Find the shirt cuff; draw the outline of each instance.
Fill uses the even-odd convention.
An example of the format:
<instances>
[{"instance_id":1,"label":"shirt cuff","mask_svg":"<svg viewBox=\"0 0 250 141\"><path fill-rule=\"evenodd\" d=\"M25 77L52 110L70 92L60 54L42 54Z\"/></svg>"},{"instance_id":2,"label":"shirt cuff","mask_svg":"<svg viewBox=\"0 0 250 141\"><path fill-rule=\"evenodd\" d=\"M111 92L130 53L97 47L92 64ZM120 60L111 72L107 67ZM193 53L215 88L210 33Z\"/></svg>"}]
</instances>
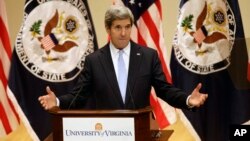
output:
<instances>
[{"instance_id":1,"label":"shirt cuff","mask_svg":"<svg viewBox=\"0 0 250 141\"><path fill-rule=\"evenodd\" d=\"M191 105L190 106L188 102L191 96L192 95L189 95L186 100L186 105L189 107L187 108L192 108L195 107Z\"/></svg>"},{"instance_id":2,"label":"shirt cuff","mask_svg":"<svg viewBox=\"0 0 250 141\"><path fill-rule=\"evenodd\" d=\"M60 107L58 106L60 106L60 102L58 98L56 98L56 106Z\"/></svg>"}]
</instances>

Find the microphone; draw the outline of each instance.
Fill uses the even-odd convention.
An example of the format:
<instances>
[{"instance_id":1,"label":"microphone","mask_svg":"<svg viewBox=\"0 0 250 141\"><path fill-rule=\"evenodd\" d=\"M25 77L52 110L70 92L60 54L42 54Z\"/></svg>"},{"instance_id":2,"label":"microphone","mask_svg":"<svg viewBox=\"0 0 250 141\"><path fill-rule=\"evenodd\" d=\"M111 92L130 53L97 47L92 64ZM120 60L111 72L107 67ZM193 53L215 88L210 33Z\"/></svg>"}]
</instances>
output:
<instances>
[{"instance_id":1,"label":"microphone","mask_svg":"<svg viewBox=\"0 0 250 141\"><path fill-rule=\"evenodd\" d=\"M68 110L72 109L71 108L71 107L79 95L83 88L83 85L76 85L72 91L71 94L72 92L72 96L75 92L76 93L70 103L67 109ZM80 80L76 83L78 84L82 84L81 80Z\"/></svg>"},{"instance_id":2,"label":"microphone","mask_svg":"<svg viewBox=\"0 0 250 141\"><path fill-rule=\"evenodd\" d=\"M130 88L130 87L129 83L127 86L128 88L128 92L131 99L132 105L134 110L135 108L136 110L136 107L133 96L132 95Z\"/></svg>"},{"instance_id":3,"label":"microphone","mask_svg":"<svg viewBox=\"0 0 250 141\"><path fill-rule=\"evenodd\" d=\"M75 101L79 94L78 92L71 101L70 104L71 105L69 105L67 110L70 110L71 108L71 107Z\"/></svg>"}]
</instances>

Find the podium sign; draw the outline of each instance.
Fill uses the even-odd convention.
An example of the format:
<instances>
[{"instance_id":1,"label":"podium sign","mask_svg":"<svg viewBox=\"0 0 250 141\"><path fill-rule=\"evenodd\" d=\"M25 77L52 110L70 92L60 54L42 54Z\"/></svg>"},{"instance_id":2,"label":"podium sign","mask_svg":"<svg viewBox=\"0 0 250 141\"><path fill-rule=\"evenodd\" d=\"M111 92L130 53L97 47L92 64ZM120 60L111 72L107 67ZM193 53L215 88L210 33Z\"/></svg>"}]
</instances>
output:
<instances>
[{"instance_id":1,"label":"podium sign","mask_svg":"<svg viewBox=\"0 0 250 141\"><path fill-rule=\"evenodd\" d=\"M134 118L85 118L81 117L83 118L63 118L63 137L64 141L135 141L135 139Z\"/></svg>"},{"instance_id":2,"label":"podium sign","mask_svg":"<svg viewBox=\"0 0 250 141\"><path fill-rule=\"evenodd\" d=\"M55 108L49 111L52 116L53 130L53 140L56 141L151 141L150 124L151 107L135 110L60 110L59 108Z\"/></svg>"}]
</instances>

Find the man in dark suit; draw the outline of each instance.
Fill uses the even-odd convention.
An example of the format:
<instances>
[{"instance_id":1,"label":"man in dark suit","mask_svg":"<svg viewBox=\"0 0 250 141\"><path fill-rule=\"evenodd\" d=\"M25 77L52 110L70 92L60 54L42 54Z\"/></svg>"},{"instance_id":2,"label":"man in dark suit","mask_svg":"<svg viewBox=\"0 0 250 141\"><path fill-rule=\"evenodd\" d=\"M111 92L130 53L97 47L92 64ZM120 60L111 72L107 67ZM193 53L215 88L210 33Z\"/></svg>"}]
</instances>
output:
<instances>
[{"instance_id":1,"label":"man in dark suit","mask_svg":"<svg viewBox=\"0 0 250 141\"><path fill-rule=\"evenodd\" d=\"M47 86L47 94L38 98L41 104L46 110L50 109L56 105L63 109L76 108L83 108L87 106L93 109L136 109L145 107L150 105L149 98L152 85L153 86L158 97L164 100L171 105L178 108L183 108L198 107L203 104L207 97L207 94L200 93L201 84L198 84L197 86L190 95L173 86L167 82L163 71L161 67L161 63L158 57L157 51L150 48L139 45L130 40L131 29L134 21L133 15L129 9L123 6L112 6L107 11L105 15L105 24L106 30L110 37L110 42L97 51L87 56L85 61L84 68L79 78L79 80L72 93L56 98L54 92Z\"/></svg>"}]
</instances>

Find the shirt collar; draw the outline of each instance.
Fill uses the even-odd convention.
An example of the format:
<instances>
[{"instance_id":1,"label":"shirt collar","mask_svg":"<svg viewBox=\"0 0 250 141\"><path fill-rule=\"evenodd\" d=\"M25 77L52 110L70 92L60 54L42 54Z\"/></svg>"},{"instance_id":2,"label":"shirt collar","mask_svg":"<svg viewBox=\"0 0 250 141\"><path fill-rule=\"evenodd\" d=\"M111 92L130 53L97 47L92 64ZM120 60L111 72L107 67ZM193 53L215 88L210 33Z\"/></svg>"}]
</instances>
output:
<instances>
[{"instance_id":1,"label":"shirt collar","mask_svg":"<svg viewBox=\"0 0 250 141\"><path fill-rule=\"evenodd\" d=\"M110 44L110 49L112 53L117 54L120 50L116 48L115 47L112 43L111 41ZM124 53L127 55L131 54L130 53L130 47L131 49L130 41L127 46L124 48L123 49Z\"/></svg>"}]
</instances>

